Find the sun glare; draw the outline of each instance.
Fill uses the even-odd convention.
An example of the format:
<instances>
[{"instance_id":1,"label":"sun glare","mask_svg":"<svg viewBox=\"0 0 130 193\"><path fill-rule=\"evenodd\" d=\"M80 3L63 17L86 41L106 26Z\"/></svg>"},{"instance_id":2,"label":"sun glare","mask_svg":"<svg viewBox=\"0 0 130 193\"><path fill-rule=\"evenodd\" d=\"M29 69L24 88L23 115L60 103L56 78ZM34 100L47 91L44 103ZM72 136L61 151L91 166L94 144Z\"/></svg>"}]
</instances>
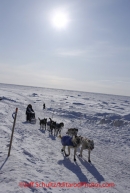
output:
<instances>
[{"instance_id":1,"label":"sun glare","mask_svg":"<svg viewBox=\"0 0 130 193\"><path fill-rule=\"evenodd\" d=\"M52 22L53 26L59 29L62 29L67 27L68 21L69 21L68 16L65 12L58 11L56 12L52 15Z\"/></svg>"}]
</instances>

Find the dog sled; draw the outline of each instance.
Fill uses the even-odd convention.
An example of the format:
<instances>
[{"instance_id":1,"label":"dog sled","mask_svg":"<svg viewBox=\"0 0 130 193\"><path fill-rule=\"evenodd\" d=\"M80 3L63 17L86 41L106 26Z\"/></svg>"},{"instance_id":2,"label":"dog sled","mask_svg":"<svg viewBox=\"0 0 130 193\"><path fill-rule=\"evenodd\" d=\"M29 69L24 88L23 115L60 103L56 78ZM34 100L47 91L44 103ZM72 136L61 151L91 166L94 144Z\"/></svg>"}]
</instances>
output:
<instances>
[{"instance_id":1,"label":"dog sled","mask_svg":"<svg viewBox=\"0 0 130 193\"><path fill-rule=\"evenodd\" d=\"M33 116L33 114L31 115L30 116L29 120L26 114L26 122L34 124L36 123L35 113Z\"/></svg>"}]
</instances>

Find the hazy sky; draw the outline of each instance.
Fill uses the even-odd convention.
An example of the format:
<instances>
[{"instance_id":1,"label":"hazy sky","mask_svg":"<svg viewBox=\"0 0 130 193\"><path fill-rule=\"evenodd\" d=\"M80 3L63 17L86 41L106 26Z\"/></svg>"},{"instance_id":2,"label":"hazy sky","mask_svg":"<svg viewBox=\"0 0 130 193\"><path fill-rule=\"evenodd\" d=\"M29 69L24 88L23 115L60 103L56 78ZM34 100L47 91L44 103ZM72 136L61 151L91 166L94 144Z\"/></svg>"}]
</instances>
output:
<instances>
[{"instance_id":1,"label":"hazy sky","mask_svg":"<svg viewBox=\"0 0 130 193\"><path fill-rule=\"evenodd\" d=\"M130 95L130 0L0 0L0 82L5 83L26 85L56 88L76 90L104 93L126 95Z\"/></svg>"}]
</instances>

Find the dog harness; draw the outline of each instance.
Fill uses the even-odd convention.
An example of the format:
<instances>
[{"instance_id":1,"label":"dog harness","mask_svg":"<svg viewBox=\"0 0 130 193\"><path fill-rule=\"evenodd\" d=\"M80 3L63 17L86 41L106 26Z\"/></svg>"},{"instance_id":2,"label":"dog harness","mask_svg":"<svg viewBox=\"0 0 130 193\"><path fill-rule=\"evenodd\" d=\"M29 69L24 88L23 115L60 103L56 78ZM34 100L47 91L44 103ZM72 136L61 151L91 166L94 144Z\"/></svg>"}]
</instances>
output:
<instances>
[{"instance_id":1,"label":"dog harness","mask_svg":"<svg viewBox=\"0 0 130 193\"><path fill-rule=\"evenodd\" d=\"M68 136L64 136L61 138L61 142L63 146L71 146L75 147L75 146L72 141L72 137Z\"/></svg>"}]
</instances>

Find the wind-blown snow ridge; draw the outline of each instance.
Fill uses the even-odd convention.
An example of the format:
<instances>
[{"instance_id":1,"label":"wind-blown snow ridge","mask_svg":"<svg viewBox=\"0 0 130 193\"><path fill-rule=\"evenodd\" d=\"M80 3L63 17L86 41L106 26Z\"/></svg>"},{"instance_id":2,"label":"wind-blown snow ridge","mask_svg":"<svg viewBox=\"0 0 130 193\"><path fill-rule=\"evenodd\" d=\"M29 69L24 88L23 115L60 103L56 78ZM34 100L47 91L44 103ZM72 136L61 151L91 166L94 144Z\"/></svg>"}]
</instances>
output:
<instances>
[{"instance_id":1,"label":"wind-blown snow ridge","mask_svg":"<svg viewBox=\"0 0 130 193\"><path fill-rule=\"evenodd\" d=\"M1 100L6 100L12 102L16 102L16 100L11 99L3 96L2 98L1 96Z\"/></svg>"}]
</instances>

